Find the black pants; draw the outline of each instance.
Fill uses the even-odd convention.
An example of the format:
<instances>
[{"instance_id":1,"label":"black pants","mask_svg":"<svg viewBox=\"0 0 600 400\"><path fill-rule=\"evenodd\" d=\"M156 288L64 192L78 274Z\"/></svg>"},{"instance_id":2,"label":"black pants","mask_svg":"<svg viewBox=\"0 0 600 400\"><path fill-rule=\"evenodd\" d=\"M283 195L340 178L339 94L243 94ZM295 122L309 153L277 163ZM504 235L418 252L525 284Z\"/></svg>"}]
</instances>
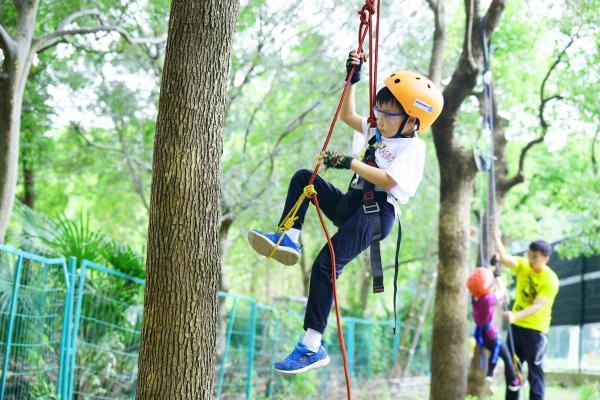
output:
<instances>
[{"instance_id":1,"label":"black pants","mask_svg":"<svg viewBox=\"0 0 600 400\"><path fill-rule=\"evenodd\" d=\"M513 325L511 325L514 340L515 352L523 364L527 361L528 369L528 378L530 389L529 400L543 400L545 388L544 383L543 360L544 354L547 348L548 340L546 335L542 332ZM506 392L506 400L515 400L519 398L519 392Z\"/></svg>"},{"instance_id":2,"label":"black pants","mask_svg":"<svg viewBox=\"0 0 600 400\"><path fill-rule=\"evenodd\" d=\"M309 294L304 323L304 330L310 328L322 333L324 332L333 301L331 265L329 246L325 244L313 263L310 280ZM340 226L338 230L331 238L335 254L336 272L336 280L341 273L345 265L354 259L371 244L372 240L371 226L368 218L359 205L355 212ZM343 193L321 177L317 176L313 184L316 191L320 207L324 214L330 220L334 218L336 208L342 197ZM312 174L311 170L298 170L292 178L289 187L284 210L280 222L282 221L302 193ZM394 207L386 201L387 193L377 192L376 197L379 204L383 238L391 232L395 220ZM294 228L301 229L308 206L308 199L299 208L298 217L294 224Z\"/></svg>"},{"instance_id":3,"label":"black pants","mask_svg":"<svg viewBox=\"0 0 600 400\"><path fill-rule=\"evenodd\" d=\"M510 384L517 377L511 355L507 347L506 343L501 341L499 352L499 357L503 360L505 368L504 368L506 384ZM497 364L497 360L494 361L492 356L496 346L496 341L499 340L499 336L493 341L488 340L484 341L484 347L490 351L490 356L488 361L488 365L487 376L492 376L495 368Z\"/></svg>"}]
</instances>

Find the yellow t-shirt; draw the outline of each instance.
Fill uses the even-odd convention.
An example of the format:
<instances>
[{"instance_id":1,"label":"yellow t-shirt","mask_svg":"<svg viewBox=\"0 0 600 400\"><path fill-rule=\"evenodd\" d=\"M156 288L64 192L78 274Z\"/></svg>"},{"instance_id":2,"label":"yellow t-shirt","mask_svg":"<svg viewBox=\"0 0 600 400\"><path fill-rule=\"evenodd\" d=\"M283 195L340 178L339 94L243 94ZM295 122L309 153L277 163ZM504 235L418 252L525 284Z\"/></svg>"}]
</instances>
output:
<instances>
[{"instance_id":1,"label":"yellow t-shirt","mask_svg":"<svg viewBox=\"0 0 600 400\"><path fill-rule=\"evenodd\" d=\"M513 271L516 276L516 299L512 311L517 312L532 305L537 296L542 296L547 300L546 304L537 312L527 317L514 322L514 325L547 333L549 329L553 303L559 288L559 280L556 274L547 266L540 274L533 271L526 257L515 257L517 264Z\"/></svg>"}]
</instances>

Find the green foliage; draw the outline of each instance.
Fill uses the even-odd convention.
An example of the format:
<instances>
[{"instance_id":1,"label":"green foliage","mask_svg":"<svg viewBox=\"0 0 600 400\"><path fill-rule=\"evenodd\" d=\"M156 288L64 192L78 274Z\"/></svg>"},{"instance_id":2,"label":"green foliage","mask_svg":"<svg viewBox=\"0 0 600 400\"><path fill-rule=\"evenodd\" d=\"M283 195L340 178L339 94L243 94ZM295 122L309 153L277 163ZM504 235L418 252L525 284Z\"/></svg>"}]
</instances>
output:
<instances>
[{"instance_id":1,"label":"green foliage","mask_svg":"<svg viewBox=\"0 0 600 400\"><path fill-rule=\"evenodd\" d=\"M596 383L592 383L594 384L588 384L581 387L579 396L579 400L591 400L600 398L600 384Z\"/></svg>"},{"instance_id":2,"label":"green foliage","mask_svg":"<svg viewBox=\"0 0 600 400\"><path fill-rule=\"evenodd\" d=\"M145 276L144 261L142 256L127 244L120 244L111 240L104 244L100 252L104 260L105 260L117 270L131 276L143 279Z\"/></svg>"}]
</instances>

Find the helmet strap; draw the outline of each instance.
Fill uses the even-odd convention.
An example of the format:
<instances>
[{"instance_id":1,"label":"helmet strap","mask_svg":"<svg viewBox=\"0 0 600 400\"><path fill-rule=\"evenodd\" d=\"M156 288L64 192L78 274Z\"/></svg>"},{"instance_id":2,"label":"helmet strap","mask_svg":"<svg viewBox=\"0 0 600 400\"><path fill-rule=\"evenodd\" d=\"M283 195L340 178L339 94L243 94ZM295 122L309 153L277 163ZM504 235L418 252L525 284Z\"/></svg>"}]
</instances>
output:
<instances>
[{"instance_id":1,"label":"helmet strap","mask_svg":"<svg viewBox=\"0 0 600 400\"><path fill-rule=\"evenodd\" d=\"M410 138L414 136L414 130L411 135L403 135L402 133L407 123L409 118L410 118L408 114L405 114L405 116L401 124L397 133L394 137L397 138L403 137L404 138Z\"/></svg>"}]
</instances>

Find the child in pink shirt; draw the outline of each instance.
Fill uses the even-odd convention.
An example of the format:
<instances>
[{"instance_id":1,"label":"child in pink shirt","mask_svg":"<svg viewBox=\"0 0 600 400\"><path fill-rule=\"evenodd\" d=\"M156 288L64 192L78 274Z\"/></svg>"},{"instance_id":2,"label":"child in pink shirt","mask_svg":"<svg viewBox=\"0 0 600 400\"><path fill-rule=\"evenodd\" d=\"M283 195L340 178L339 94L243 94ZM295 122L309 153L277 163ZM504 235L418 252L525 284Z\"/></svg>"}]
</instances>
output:
<instances>
[{"instance_id":1,"label":"child in pink shirt","mask_svg":"<svg viewBox=\"0 0 600 400\"><path fill-rule=\"evenodd\" d=\"M490 268L479 267L468 277L467 286L472 296L471 301L473 309L473 319L476 325L474 336L478 345L482 348L484 347L491 352L488 363L488 367L486 376L488 381L492 381L493 373L499 357L503 360L505 368L505 375L508 391L517 391L520 387L520 381L515 371L511 356L505 343L502 341L497 328L494 322L494 311L495 307L498 303L498 299L493 290L495 278Z\"/></svg>"}]
</instances>

